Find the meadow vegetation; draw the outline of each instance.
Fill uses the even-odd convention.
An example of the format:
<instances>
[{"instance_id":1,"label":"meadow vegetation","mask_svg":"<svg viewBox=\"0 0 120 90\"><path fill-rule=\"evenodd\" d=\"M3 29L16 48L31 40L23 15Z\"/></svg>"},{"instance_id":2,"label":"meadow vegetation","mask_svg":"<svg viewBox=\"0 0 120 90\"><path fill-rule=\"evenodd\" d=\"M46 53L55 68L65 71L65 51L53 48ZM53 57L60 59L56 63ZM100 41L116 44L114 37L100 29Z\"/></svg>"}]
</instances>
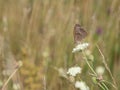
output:
<instances>
[{"instance_id":1,"label":"meadow vegetation","mask_svg":"<svg viewBox=\"0 0 120 90\"><path fill-rule=\"evenodd\" d=\"M71 81L71 78L66 78L66 74L69 77L66 73L69 68L74 66L78 66L82 68L81 72L75 79L82 80L86 83L90 90L120 90L120 30L120 0L0 0L0 89L5 90L77 90ZM94 83L90 68L87 64L84 59L84 55L80 52L72 53L73 48L75 47L73 35L73 30L76 23L80 24L88 33L88 35L84 41L89 43L89 47L86 49L88 61L93 69L96 70L97 67L101 66L105 68L103 75L103 79L111 83L104 82L107 87L106 89L102 89L98 84ZM104 58L111 72L111 74L109 72L106 68L105 64L103 61ZM5 85L5 83L8 79L15 71L15 74L11 78L7 84ZM101 56L100 50L102 52ZM111 75L114 77L112 79ZM2 89L4 85L4 89ZM98 49L97 44L99 47Z\"/></svg>"}]
</instances>

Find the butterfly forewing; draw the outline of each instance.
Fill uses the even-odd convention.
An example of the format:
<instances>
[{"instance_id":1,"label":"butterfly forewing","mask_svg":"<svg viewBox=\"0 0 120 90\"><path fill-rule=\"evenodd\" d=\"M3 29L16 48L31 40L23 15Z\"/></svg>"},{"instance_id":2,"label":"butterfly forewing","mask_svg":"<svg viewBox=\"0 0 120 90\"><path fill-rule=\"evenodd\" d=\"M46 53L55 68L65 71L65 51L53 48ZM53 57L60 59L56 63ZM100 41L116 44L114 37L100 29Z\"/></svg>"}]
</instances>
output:
<instances>
[{"instance_id":1,"label":"butterfly forewing","mask_svg":"<svg viewBox=\"0 0 120 90\"><path fill-rule=\"evenodd\" d=\"M77 44L79 44L83 38L84 39L87 35L87 32L78 24L77 23L74 27L74 42Z\"/></svg>"}]
</instances>

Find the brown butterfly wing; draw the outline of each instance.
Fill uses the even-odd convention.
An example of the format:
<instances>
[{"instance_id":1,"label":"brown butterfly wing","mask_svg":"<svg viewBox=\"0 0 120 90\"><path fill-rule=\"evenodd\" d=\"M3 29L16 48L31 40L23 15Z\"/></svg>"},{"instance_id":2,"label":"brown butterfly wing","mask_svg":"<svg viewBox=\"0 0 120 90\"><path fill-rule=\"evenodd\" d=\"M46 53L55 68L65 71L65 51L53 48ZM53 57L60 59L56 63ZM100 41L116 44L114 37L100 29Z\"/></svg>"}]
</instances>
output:
<instances>
[{"instance_id":1,"label":"brown butterfly wing","mask_svg":"<svg viewBox=\"0 0 120 90\"><path fill-rule=\"evenodd\" d=\"M87 35L87 32L78 24L76 24L74 28L74 42L77 44L79 44L83 38L84 39Z\"/></svg>"}]
</instances>

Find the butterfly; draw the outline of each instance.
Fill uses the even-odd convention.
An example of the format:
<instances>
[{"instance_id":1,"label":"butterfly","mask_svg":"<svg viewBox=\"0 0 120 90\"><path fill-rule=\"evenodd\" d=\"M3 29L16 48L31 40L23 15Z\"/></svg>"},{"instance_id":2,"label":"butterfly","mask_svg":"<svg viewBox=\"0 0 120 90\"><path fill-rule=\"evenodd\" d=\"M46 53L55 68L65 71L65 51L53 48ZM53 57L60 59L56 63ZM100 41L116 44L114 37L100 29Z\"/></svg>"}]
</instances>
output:
<instances>
[{"instance_id":1,"label":"butterfly","mask_svg":"<svg viewBox=\"0 0 120 90\"><path fill-rule=\"evenodd\" d=\"M75 44L80 44L83 39L87 36L87 32L78 24L75 24L73 33L74 37L74 40Z\"/></svg>"}]
</instances>

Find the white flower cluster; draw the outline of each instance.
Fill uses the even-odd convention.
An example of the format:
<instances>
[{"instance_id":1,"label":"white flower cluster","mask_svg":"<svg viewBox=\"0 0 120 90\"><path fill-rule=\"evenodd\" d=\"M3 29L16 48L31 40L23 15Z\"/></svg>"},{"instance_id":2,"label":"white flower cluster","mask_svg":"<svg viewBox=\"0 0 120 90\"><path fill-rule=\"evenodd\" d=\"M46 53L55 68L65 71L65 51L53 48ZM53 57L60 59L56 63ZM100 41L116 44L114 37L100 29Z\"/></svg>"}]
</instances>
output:
<instances>
[{"instance_id":1,"label":"white flower cluster","mask_svg":"<svg viewBox=\"0 0 120 90\"><path fill-rule=\"evenodd\" d=\"M68 69L67 74L71 75L72 76L76 76L79 72L80 74L82 69L80 67L76 66L74 67L72 67Z\"/></svg>"},{"instance_id":2,"label":"white flower cluster","mask_svg":"<svg viewBox=\"0 0 120 90\"><path fill-rule=\"evenodd\" d=\"M79 44L74 48L73 49L72 53L74 53L78 51L81 51L85 49L89 46L89 43L81 43L83 44Z\"/></svg>"},{"instance_id":3,"label":"white flower cluster","mask_svg":"<svg viewBox=\"0 0 120 90\"><path fill-rule=\"evenodd\" d=\"M76 66L74 67L72 67L68 69L67 74L68 74L74 77L78 74L81 73L82 69L80 67ZM75 88L77 88L81 90L89 90L89 87L87 86L85 82L81 81L76 81L75 84Z\"/></svg>"},{"instance_id":4,"label":"white flower cluster","mask_svg":"<svg viewBox=\"0 0 120 90\"><path fill-rule=\"evenodd\" d=\"M102 66L98 66L96 69L96 73L100 75L103 75L104 71L105 73L105 68Z\"/></svg>"},{"instance_id":5,"label":"white flower cluster","mask_svg":"<svg viewBox=\"0 0 120 90\"><path fill-rule=\"evenodd\" d=\"M75 86L75 87L81 90L89 90L89 87L87 86L85 82L81 81L76 81Z\"/></svg>"}]
</instances>

